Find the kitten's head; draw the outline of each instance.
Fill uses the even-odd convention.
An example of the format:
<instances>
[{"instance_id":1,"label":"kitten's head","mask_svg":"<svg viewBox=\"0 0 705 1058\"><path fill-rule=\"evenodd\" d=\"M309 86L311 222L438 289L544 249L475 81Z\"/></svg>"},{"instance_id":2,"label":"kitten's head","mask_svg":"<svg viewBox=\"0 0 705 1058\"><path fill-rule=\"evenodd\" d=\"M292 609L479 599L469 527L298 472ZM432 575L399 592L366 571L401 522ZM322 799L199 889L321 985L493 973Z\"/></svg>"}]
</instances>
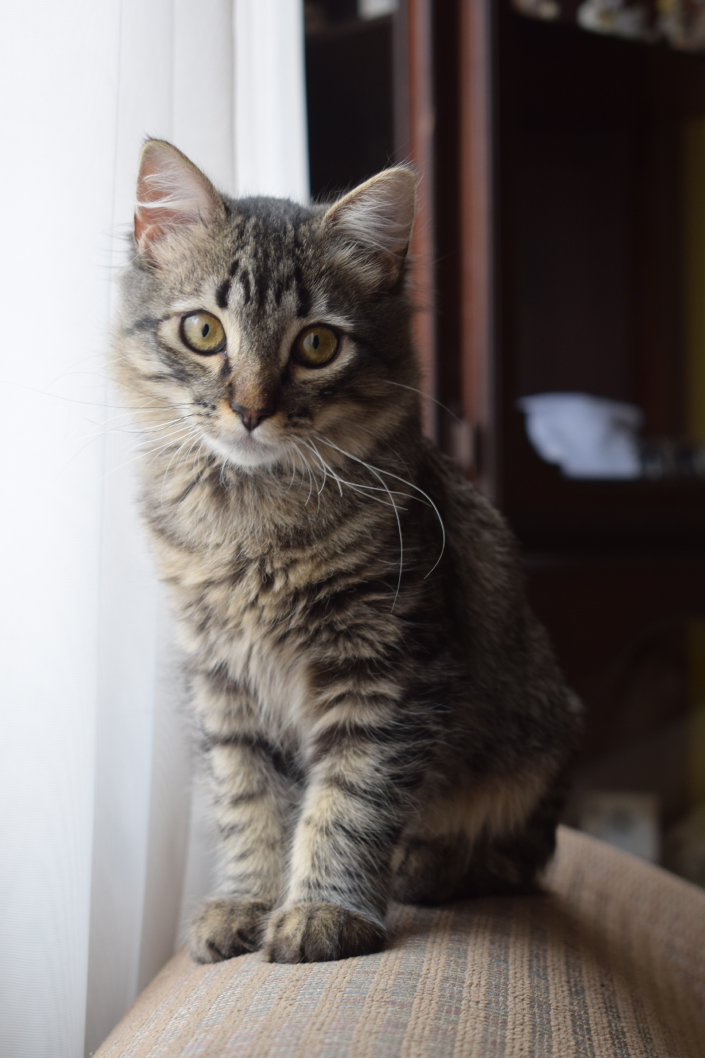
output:
<instances>
[{"instance_id":1,"label":"kitten's head","mask_svg":"<svg viewBox=\"0 0 705 1058\"><path fill-rule=\"evenodd\" d=\"M122 312L115 346L114 371L135 405L164 420L182 415L211 450L236 466L254 468L288 461L296 445L325 437L331 444L361 456L375 441L388 439L418 414L416 397L406 388L419 385L410 336L410 304L405 291L406 256L414 214L415 180L405 167L384 171L328 207L302 207L289 201L265 198L232 200L218 193L209 181L176 147L151 139L143 149L138 177L134 259L124 276Z\"/></svg>"}]
</instances>

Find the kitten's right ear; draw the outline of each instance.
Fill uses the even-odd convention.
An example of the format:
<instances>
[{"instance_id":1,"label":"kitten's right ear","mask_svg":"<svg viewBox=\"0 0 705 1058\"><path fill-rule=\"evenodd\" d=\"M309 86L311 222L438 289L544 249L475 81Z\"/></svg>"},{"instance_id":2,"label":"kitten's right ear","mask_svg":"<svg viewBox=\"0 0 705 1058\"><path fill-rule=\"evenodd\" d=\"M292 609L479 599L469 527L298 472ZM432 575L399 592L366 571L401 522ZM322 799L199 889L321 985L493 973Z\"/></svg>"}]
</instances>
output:
<instances>
[{"instance_id":1,"label":"kitten's right ear","mask_svg":"<svg viewBox=\"0 0 705 1058\"><path fill-rule=\"evenodd\" d=\"M398 280L402 272L409 245L416 206L416 179L412 171L405 167L395 167L381 172L347 194L331 206L322 218L321 231L343 248L344 258L357 267L359 273L371 286L391 288Z\"/></svg>"},{"instance_id":2,"label":"kitten's right ear","mask_svg":"<svg viewBox=\"0 0 705 1058\"><path fill-rule=\"evenodd\" d=\"M153 263L157 263L159 245L168 234L199 225L207 225L225 216L222 199L211 183L197 167L175 147L165 141L148 140L142 149L137 181L137 198L134 222L134 235L139 251L147 256Z\"/></svg>"}]
</instances>

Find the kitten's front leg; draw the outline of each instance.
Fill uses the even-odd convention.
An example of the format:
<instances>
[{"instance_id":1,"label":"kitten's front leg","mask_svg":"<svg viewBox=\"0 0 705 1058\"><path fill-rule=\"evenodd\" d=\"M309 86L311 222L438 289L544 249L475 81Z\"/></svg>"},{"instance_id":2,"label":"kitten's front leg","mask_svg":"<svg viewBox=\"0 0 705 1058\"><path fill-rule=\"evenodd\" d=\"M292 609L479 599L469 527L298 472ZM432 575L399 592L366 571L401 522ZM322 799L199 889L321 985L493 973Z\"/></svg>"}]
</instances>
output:
<instances>
[{"instance_id":1,"label":"kitten's front leg","mask_svg":"<svg viewBox=\"0 0 705 1058\"><path fill-rule=\"evenodd\" d=\"M358 726L344 719L359 711L359 702L354 709L337 708L341 721L327 726L314 745L308 785L293 843L290 878L285 905L271 914L267 928L265 954L273 962L326 961L381 951L386 939L384 920L389 898L391 857L411 807L410 789L416 785L415 765L408 746L403 746L399 726L388 721L397 705L391 702L389 710L376 708L378 723Z\"/></svg>"},{"instance_id":2,"label":"kitten's front leg","mask_svg":"<svg viewBox=\"0 0 705 1058\"><path fill-rule=\"evenodd\" d=\"M215 962L261 948L268 914L282 897L287 824L292 808L294 786L281 753L263 735L251 731L209 736L207 754L214 814L221 838L221 889L226 895L208 902L194 919L190 935L190 952L197 962ZM234 701L229 712L235 712Z\"/></svg>"}]
</instances>

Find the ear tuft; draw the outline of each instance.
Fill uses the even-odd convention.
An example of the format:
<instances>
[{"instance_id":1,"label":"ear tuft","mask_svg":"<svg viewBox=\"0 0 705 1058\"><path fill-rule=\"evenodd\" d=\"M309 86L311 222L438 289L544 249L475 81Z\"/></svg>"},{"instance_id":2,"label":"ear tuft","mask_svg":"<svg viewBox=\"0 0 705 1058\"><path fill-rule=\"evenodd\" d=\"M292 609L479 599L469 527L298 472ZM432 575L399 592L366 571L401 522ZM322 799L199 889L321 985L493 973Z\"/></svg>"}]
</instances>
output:
<instances>
[{"instance_id":1,"label":"ear tuft","mask_svg":"<svg viewBox=\"0 0 705 1058\"><path fill-rule=\"evenodd\" d=\"M207 225L224 215L223 202L215 188L199 169L175 147L165 141L148 140L142 149L137 181L137 198L133 233L139 249L154 261L156 245L171 232L202 224Z\"/></svg>"},{"instance_id":2,"label":"ear tuft","mask_svg":"<svg viewBox=\"0 0 705 1058\"><path fill-rule=\"evenodd\" d=\"M392 287L400 276L407 253L415 213L416 181L414 174L408 168L398 167L381 172L350 192L331 206L324 216L321 230L348 247L374 285Z\"/></svg>"}]
</instances>

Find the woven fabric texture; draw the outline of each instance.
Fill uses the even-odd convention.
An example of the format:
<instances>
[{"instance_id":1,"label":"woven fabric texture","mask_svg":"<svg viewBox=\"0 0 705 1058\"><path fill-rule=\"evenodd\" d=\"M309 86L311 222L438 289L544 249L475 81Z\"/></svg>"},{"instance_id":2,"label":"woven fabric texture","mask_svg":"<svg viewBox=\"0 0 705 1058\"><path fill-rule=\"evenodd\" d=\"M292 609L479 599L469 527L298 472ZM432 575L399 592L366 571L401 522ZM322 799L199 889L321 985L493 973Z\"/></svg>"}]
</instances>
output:
<instances>
[{"instance_id":1,"label":"woven fabric texture","mask_svg":"<svg viewBox=\"0 0 705 1058\"><path fill-rule=\"evenodd\" d=\"M547 894L533 897L484 899L433 909L395 907L390 916L393 938L385 953L333 963L289 966L267 964L257 953L210 966L195 966L183 952L174 958L143 993L96 1054L96 1058L266 1058L500 1058L705 1058L705 893L671 875L576 832L561 827L558 853L547 878Z\"/></svg>"}]
</instances>

